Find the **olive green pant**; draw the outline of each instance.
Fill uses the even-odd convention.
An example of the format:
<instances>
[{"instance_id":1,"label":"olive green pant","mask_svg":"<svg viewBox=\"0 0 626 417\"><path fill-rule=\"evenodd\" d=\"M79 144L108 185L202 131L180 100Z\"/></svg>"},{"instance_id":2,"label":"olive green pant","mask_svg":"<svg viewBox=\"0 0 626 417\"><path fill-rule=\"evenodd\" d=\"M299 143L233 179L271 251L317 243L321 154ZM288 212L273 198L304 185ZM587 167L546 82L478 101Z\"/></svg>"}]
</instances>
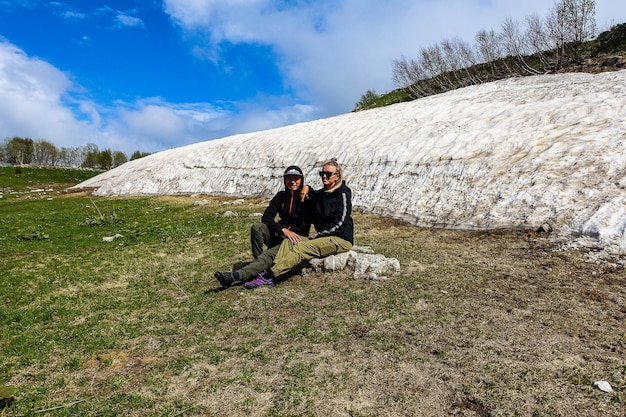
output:
<instances>
[{"instance_id":1,"label":"olive green pant","mask_svg":"<svg viewBox=\"0 0 626 417\"><path fill-rule=\"evenodd\" d=\"M254 277L264 270L268 270L272 265L281 245L276 245L269 248L263 252L254 260L236 271L238 273L241 280L246 281L253 277Z\"/></svg>"},{"instance_id":2,"label":"olive green pant","mask_svg":"<svg viewBox=\"0 0 626 417\"><path fill-rule=\"evenodd\" d=\"M349 251L353 247L351 243L341 238L334 236L325 237L310 239L303 237L300 242L293 244L289 240L285 239L280 246L274 260L274 266L270 269L276 277L287 272L302 262L315 258L321 258L340 253Z\"/></svg>"},{"instance_id":3,"label":"olive green pant","mask_svg":"<svg viewBox=\"0 0 626 417\"><path fill-rule=\"evenodd\" d=\"M256 259L264 252L264 247L270 248L280 245L283 239L279 236L269 230L268 226L261 222L256 222L251 226L250 239L253 258Z\"/></svg>"},{"instance_id":4,"label":"olive green pant","mask_svg":"<svg viewBox=\"0 0 626 417\"><path fill-rule=\"evenodd\" d=\"M277 253L283 240L271 232L267 226L261 222L257 222L252 225L250 234L251 248L254 260L236 271L238 273L241 280L246 281L254 277L259 273L270 268L273 264ZM267 249L263 249L267 246Z\"/></svg>"}]
</instances>

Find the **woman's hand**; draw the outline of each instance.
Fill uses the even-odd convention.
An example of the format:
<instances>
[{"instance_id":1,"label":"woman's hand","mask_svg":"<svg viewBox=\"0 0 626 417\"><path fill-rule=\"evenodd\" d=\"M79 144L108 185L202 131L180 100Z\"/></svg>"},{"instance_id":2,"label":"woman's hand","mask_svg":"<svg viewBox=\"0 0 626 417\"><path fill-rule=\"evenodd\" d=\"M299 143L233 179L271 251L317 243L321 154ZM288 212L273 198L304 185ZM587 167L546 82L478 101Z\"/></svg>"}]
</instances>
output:
<instances>
[{"instance_id":1,"label":"woman's hand","mask_svg":"<svg viewBox=\"0 0 626 417\"><path fill-rule=\"evenodd\" d=\"M297 243L301 240L301 236L298 234L286 228L282 229L283 236L287 239L292 243Z\"/></svg>"}]
</instances>

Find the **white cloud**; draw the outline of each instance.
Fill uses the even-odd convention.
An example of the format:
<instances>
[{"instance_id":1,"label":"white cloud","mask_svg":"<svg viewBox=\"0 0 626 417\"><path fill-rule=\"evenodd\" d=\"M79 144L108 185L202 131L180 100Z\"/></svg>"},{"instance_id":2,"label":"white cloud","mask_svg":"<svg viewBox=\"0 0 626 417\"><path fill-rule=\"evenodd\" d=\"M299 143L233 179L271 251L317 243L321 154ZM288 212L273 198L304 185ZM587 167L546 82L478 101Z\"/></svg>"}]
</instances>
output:
<instances>
[{"instance_id":1,"label":"white cloud","mask_svg":"<svg viewBox=\"0 0 626 417\"><path fill-rule=\"evenodd\" d=\"M0 140L15 136L47 140L59 147L76 147L95 142L101 149L121 150L128 153L135 150L156 151L234 133L237 126L228 117L230 113L207 104L173 104L154 99L146 99L131 103L116 103L108 108L76 95L82 88L74 83L66 74L44 61L27 56L23 51L8 42L0 40L0 89L2 96L0 103Z\"/></svg>"},{"instance_id":2,"label":"white cloud","mask_svg":"<svg viewBox=\"0 0 626 417\"><path fill-rule=\"evenodd\" d=\"M448 38L458 37L472 44L476 31L485 28L498 30L507 16L522 20L530 13L546 14L551 5L542 0L531 0L513 3L503 0L472 2L461 0L442 2L408 0L389 2L374 0L357 0L298 2L292 4L271 0L164 0L165 10L185 30L206 33L211 41L209 54L216 63L220 44L230 43L237 44L245 43L269 45L276 53L277 63L288 87L293 89L297 96L321 109L320 117L351 110L361 94L371 88L382 94L395 88L392 82L392 62L403 54L410 56L420 49Z\"/></svg>"},{"instance_id":3,"label":"white cloud","mask_svg":"<svg viewBox=\"0 0 626 417\"><path fill-rule=\"evenodd\" d=\"M72 20L82 20L86 18L86 15L72 10L67 10L62 13L62 15L65 19Z\"/></svg>"},{"instance_id":4,"label":"white cloud","mask_svg":"<svg viewBox=\"0 0 626 417\"><path fill-rule=\"evenodd\" d=\"M54 142L59 146L68 146L68 138L79 137L84 137L89 134L90 128L88 124L77 120L64 102L65 96L73 85L66 75L46 62L33 58L28 58L23 51L7 42L0 41L0 90L4 96L0 103L0 134L2 138L12 136L29 137L35 139L43 138Z\"/></svg>"},{"instance_id":5,"label":"white cloud","mask_svg":"<svg viewBox=\"0 0 626 417\"><path fill-rule=\"evenodd\" d=\"M499 31L507 16L522 23L529 14L546 16L555 3L542 0L527 0L523 2L513 2L509 0L452 0L448 1L400 0L389 2L376 0L304 1L291 4L274 0L164 0L165 11L182 27L189 31L206 33L212 43L205 52L213 61L228 66L219 59L220 43L244 43L269 45L276 53L277 64L281 71L286 85L295 91L296 96L320 109L319 117L350 111L363 93L371 88L381 94L396 88L392 81L392 61L403 56L415 56L420 49L456 37L473 44L476 33L482 29ZM626 11L621 0L596 0L598 29L604 30L612 24L626 21Z\"/></svg>"},{"instance_id":6,"label":"white cloud","mask_svg":"<svg viewBox=\"0 0 626 417\"><path fill-rule=\"evenodd\" d=\"M96 9L95 12L96 15L113 15L113 24L115 28L137 27L144 28L145 26L143 20L134 16L138 12L135 10L130 10L125 12L114 9L108 6L104 6Z\"/></svg>"},{"instance_id":7,"label":"white cloud","mask_svg":"<svg viewBox=\"0 0 626 417\"><path fill-rule=\"evenodd\" d=\"M120 27L139 27L144 28L144 22L140 19L136 17L121 13L118 13L115 18L116 21Z\"/></svg>"},{"instance_id":8,"label":"white cloud","mask_svg":"<svg viewBox=\"0 0 626 417\"><path fill-rule=\"evenodd\" d=\"M139 101L130 105L121 104L115 109L116 115L110 117L109 124L104 132L111 147L129 152L148 149L154 151L162 150L240 133L269 129L311 119L312 107L300 105L277 107L274 111L259 107L256 102L231 104L226 104L221 108L207 103L175 104L165 102L157 98Z\"/></svg>"}]
</instances>

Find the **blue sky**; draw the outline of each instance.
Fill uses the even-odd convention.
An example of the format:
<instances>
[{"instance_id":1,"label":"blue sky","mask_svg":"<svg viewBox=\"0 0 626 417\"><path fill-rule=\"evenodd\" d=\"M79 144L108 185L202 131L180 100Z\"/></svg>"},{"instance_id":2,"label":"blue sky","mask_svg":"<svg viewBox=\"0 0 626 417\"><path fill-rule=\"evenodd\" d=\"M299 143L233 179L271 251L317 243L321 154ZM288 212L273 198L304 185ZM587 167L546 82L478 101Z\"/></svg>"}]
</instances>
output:
<instances>
[{"instance_id":1,"label":"blue sky","mask_svg":"<svg viewBox=\"0 0 626 417\"><path fill-rule=\"evenodd\" d=\"M392 79L392 61L402 55L412 57L422 48L457 36L471 44L478 29L499 29L507 16L522 22L532 12L544 17L555 2L544 0L387 0L110 0L68 1L0 0L0 140L16 136L47 140L60 147L75 147L94 142L101 149L154 152L235 134L268 129L350 112L362 94L371 88L380 94L395 89ZM626 8L621 0L596 0L596 21L600 31L626 20Z\"/></svg>"}]
</instances>

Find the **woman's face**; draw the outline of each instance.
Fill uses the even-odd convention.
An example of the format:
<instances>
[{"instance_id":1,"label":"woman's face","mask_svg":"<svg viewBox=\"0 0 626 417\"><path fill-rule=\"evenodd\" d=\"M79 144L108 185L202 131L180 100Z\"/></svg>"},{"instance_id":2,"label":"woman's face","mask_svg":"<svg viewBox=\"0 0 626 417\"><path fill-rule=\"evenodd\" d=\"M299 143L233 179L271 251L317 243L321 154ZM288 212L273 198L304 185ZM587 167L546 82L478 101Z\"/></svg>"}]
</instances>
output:
<instances>
[{"instance_id":1,"label":"woman's face","mask_svg":"<svg viewBox=\"0 0 626 417\"><path fill-rule=\"evenodd\" d=\"M297 191L300 187L302 184L302 177L301 177L297 175L288 175L284 177L285 184L287 189L293 191Z\"/></svg>"},{"instance_id":2,"label":"woman's face","mask_svg":"<svg viewBox=\"0 0 626 417\"><path fill-rule=\"evenodd\" d=\"M322 169L319 174L322 180L325 189L331 189L336 186L336 185L339 180L336 167L332 165L324 165Z\"/></svg>"}]
</instances>

